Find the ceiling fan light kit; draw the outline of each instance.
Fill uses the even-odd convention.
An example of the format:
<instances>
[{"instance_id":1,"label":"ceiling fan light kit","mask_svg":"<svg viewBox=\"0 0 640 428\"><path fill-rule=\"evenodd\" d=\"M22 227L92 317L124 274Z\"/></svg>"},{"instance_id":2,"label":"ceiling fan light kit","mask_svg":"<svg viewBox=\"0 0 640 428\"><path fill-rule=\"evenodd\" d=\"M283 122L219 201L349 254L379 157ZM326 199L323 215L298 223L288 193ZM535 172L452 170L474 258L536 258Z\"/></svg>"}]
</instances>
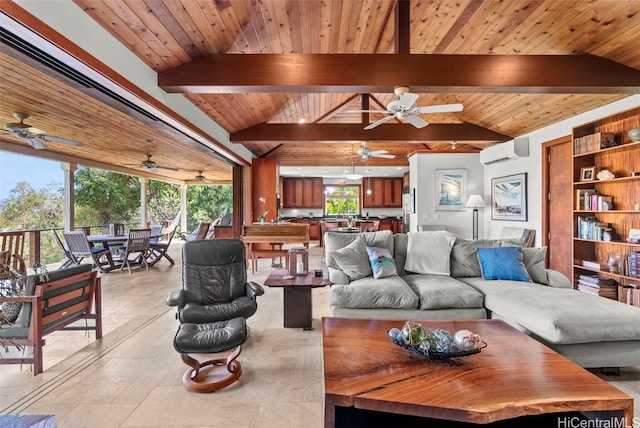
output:
<instances>
[{"instance_id":1,"label":"ceiling fan light kit","mask_svg":"<svg viewBox=\"0 0 640 428\"><path fill-rule=\"evenodd\" d=\"M344 178L348 180L359 180L363 178L363 175L355 173L355 163L351 161L351 171L349 172L345 172L343 175Z\"/></svg>"}]
</instances>

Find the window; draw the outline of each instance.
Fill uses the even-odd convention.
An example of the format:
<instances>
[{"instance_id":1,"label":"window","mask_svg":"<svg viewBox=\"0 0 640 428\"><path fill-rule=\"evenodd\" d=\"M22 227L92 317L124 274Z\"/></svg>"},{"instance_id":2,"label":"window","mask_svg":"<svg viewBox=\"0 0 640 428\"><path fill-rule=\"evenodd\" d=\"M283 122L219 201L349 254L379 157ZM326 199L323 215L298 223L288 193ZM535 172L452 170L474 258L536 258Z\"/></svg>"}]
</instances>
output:
<instances>
[{"instance_id":1,"label":"window","mask_svg":"<svg viewBox=\"0 0 640 428\"><path fill-rule=\"evenodd\" d=\"M324 186L325 204L325 215L358 215L359 211L360 193L360 186Z\"/></svg>"}]
</instances>

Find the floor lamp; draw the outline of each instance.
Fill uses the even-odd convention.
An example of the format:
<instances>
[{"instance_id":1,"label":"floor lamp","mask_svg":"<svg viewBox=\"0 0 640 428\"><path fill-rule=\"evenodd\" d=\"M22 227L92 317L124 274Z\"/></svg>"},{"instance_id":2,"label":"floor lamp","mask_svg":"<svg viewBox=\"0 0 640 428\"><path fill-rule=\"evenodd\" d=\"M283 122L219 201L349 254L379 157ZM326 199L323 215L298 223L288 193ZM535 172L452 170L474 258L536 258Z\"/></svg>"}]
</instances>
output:
<instances>
[{"instance_id":1,"label":"floor lamp","mask_svg":"<svg viewBox=\"0 0 640 428\"><path fill-rule=\"evenodd\" d=\"M473 208L473 239L476 240L478 239L478 208L482 208L486 206L483 199L481 195L473 194L468 199L466 204L466 208Z\"/></svg>"}]
</instances>

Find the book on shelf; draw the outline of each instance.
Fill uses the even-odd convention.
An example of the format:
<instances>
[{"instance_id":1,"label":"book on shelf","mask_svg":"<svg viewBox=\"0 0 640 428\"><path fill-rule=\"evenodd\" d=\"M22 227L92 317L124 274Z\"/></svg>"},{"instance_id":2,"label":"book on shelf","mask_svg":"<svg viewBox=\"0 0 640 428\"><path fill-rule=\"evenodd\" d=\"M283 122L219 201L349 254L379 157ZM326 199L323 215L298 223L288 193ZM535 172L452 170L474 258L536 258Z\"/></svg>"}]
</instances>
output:
<instances>
[{"instance_id":1,"label":"book on shelf","mask_svg":"<svg viewBox=\"0 0 640 428\"><path fill-rule=\"evenodd\" d=\"M590 269L598 270L602 270L606 268L606 264L602 264L596 261L584 260L582 260L582 266L583 266Z\"/></svg>"},{"instance_id":2,"label":"book on shelf","mask_svg":"<svg viewBox=\"0 0 640 428\"><path fill-rule=\"evenodd\" d=\"M635 278L640 278L640 271L638 261L640 258L638 251L630 251L627 261L626 271L628 276Z\"/></svg>"},{"instance_id":3,"label":"book on shelf","mask_svg":"<svg viewBox=\"0 0 640 428\"><path fill-rule=\"evenodd\" d=\"M579 275L579 282L586 284L584 285L589 285L597 287L602 286L606 286L615 285L616 283L614 279L598 275Z\"/></svg>"},{"instance_id":4,"label":"book on shelf","mask_svg":"<svg viewBox=\"0 0 640 428\"><path fill-rule=\"evenodd\" d=\"M585 199L587 194L595 193L597 191L594 189L576 189L576 210L586 210L585 203Z\"/></svg>"},{"instance_id":5,"label":"book on shelf","mask_svg":"<svg viewBox=\"0 0 640 428\"><path fill-rule=\"evenodd\" d=\"M614 232L611 223L603 222L599 221L596 216L586 216L588 217L577 216L577 226L576 237L580 239L597 240L609 240Z\"/></svg>"},{"instance_id":6,"label":"book on shelf","mask_svg":"<svg viewBox=\"0 0 640 428\"><path fill-rule=\"evenodd\" d=\"M612 210L613 208L613 197L611 196L599 195L598 197L597 206L597 210L601 211L605 211Z\"/></svg>"},{"instance_id":7,"label":"book on shelf","mask_svg":"<svg viewBox=\"0 0 640 428\"><path fill-rule=\"evenodd\" d=\"M597 275L580 275L578 281L577 288L579 291L591 294L616 300L618 300L618 284L613 279L604 277Z\"/></svg>"},{"instance_id":8,"label":"book on shelf","mask_svg":"<svg viewBox=\"0 0 640 428\"><path fill-rule=\"evenodd\" d=\"M599 150L602 148L608 147L608 144L613 141L615 137L615 133L607 132L600 132L575 138L574 141L574 153L577 154L585 153Z\"/></svg>"}]
</instances>

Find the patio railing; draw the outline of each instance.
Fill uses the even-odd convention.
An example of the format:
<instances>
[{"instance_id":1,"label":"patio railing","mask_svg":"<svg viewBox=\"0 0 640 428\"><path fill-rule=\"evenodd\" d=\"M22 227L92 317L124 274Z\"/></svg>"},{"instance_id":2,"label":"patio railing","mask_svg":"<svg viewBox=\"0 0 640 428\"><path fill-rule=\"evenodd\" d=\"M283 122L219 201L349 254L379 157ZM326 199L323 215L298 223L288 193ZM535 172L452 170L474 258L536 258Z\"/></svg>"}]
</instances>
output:
<instances>
[{"instance_id":1,"label":"patio railing","mask_svg":"<svg viewBox=\"0 0 640 428\"><path fill-rule=\"evenodd\" d=\"M1 242L3 233L14 232L21 232L24 236L24 254L20 254L24 260L27 268L32 268L45 260L45 264L54 263L58 261L62 261L64 257L62 251L56 243L51 231L54 230L61 236L62 228L42 228L44 229L6 230L0 232L0 240ZM82 230L86 235L97 234L103 234L109 230L109 225L90 225L88 226L77 226L74 230ZM128 228L137 225L132 223L124 225ZM56 261L51 261L55 256L59 256Z\"/></svg>"}]
</instances>

